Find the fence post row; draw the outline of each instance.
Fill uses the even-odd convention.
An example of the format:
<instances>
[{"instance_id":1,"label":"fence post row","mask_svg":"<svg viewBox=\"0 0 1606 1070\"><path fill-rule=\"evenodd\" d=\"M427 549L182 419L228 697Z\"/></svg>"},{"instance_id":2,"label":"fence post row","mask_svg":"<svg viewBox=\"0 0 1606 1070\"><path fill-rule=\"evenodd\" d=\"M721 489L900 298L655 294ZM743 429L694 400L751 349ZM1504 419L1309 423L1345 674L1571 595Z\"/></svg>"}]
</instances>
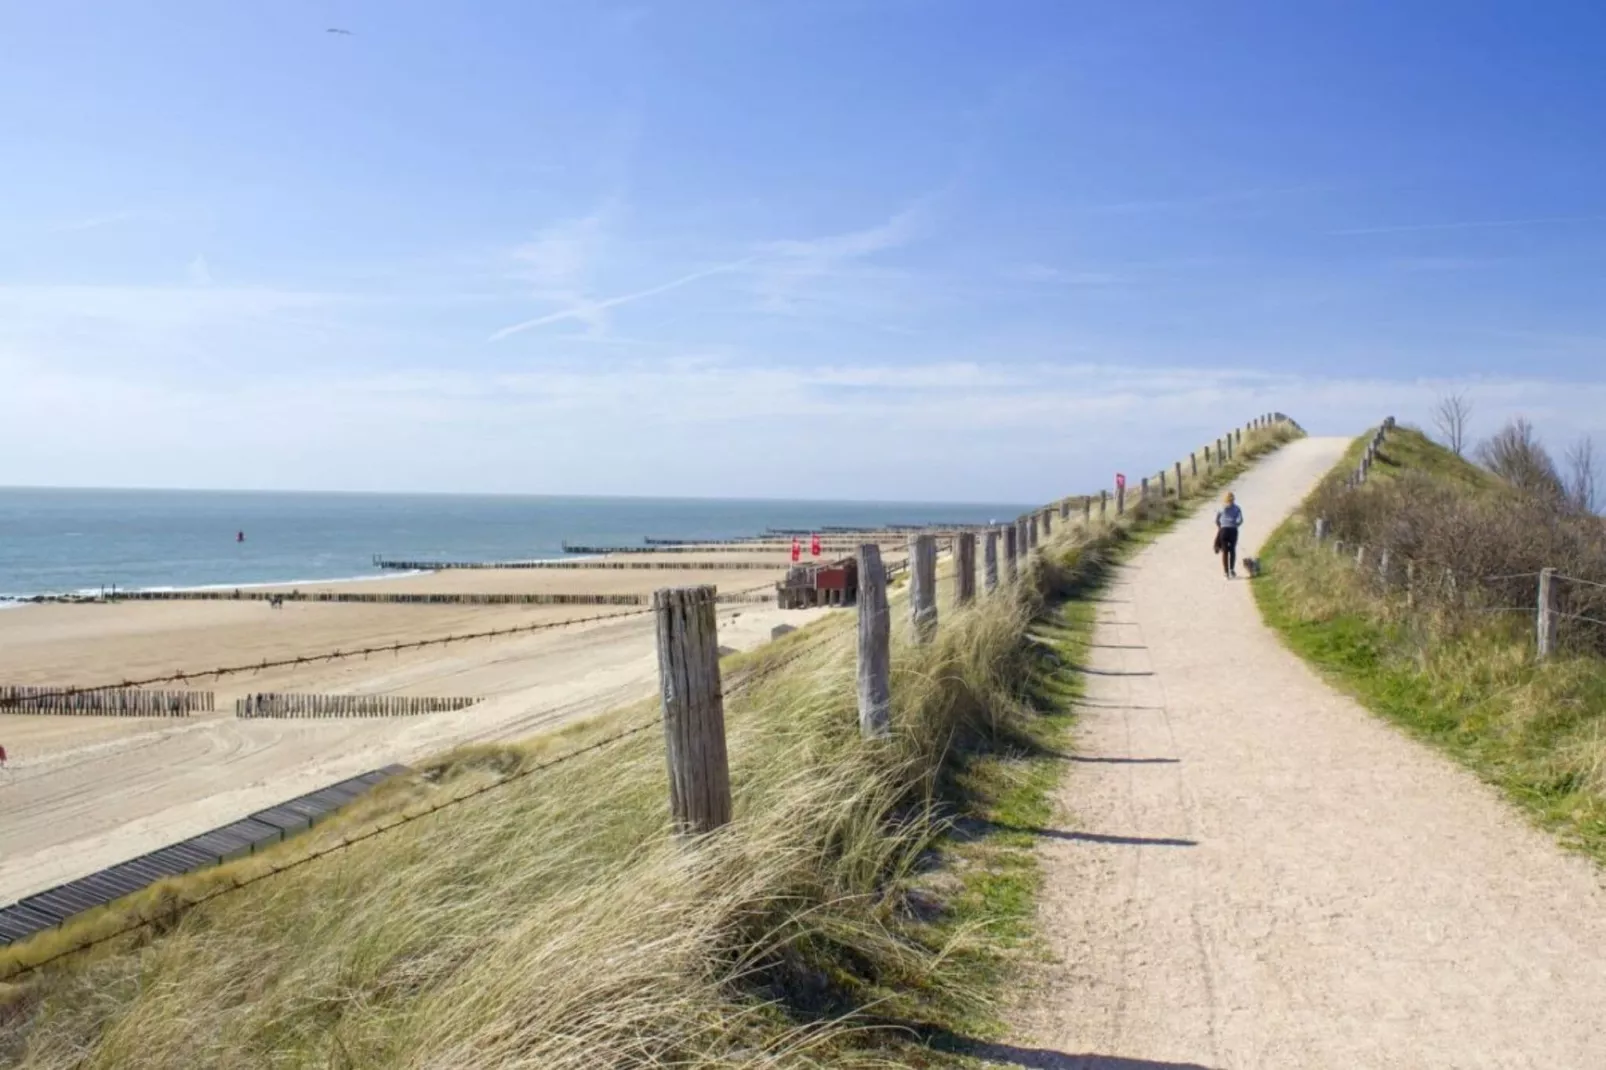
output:
<instances>
[{"instance_id":1,"label":"fence post row","mask_svg":"<svg viewBox=\"0 0 1606 1070\"><path fill-rule=\"evenodd\" d=\"M653 596L672 820L681 834L704 834L730 822L732 807L719 662L716 616L716 589L712 586L658 589Z\"/></svg>"},{"instance_id":2,"label":"fence post row","mask_svg":"<svg viewBox=\"0 0 1606 1070\"><path fill-rule=\"evenodd\" d=\"M955 599L956 605L962 606L974 601L976 590L976 533L972 531L958 533L955 550L956 588Z\"/></svg>"},{"instance_id":3,"label":"fence post row","mask_svg":"<svg viewBox=\"0 0 1606 1070\"><path fill-rule=\"evenodd\" d=\"M910 538L909 545L911 582L910 591L911 616L917 643L928 643L934 638L937 627L936 574L936 544L934 535L923 534Z\"/></svg>"},{"instance_id":4,"label":"fence post row","mask_svg":"<svg viewBox=\"0 0 1606 1070\"><path fill-rule=\"evenodd\" d=\"M997 529L988 529L984 534L984 575L985 589L989 594L996 590L998 583L998 543L999 533Z\"/></svg>"},{"instance_id":5,"label":"fence post row","mask_svg":"<svg viewBox=\"0 0 1606 1070\"><path fill-rule=\"evenodd\" d=\"M887 598L886 577L878 545L866 542L859 547L857 559L859 589L857 615L857 691L861 736L866 739L887 739L890 734L890 615ZM989 548L994 544L990 537Z\"/></svg>"},{"instance_id":6,"label":"fence post row","mask_svg":"<svg viewBox=\"0 0 1606 1070\"><path fill-rule=\"evenodd\" d=\"M1543 568L1539 573L1537 627L1537 644L1538 656L1542 659L1551 656L1556 646L1558 618L1556 604L1555 568Z\"/></svg>"}]
</instances>

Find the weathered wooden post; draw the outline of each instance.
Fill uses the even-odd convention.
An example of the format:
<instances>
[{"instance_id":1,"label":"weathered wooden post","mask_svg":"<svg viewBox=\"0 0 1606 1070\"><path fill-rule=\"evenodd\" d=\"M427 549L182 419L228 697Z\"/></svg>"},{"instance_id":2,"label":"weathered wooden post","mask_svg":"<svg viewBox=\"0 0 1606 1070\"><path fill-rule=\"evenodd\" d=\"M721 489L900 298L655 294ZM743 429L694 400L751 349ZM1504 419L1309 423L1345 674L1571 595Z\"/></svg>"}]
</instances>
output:
<instances>
[{"instance_id":1,"label":"weathered wooden post","mask_svg":"<svg viewBox=\"0 0 1606 1070\"><path fill-rule=\"evenodd\" d=\"M955 546L956 591L955 596L956 605L961 606L974 601L976 588L976 564L975 559L976 535L973 531L959 532Z\"/></svg>"},{"instance_id":2,"label":"weathered wooden post","mask_svg":"<svg viewBox=\"0 0 1606 1070\"><path fill-rule=\"evenodd\" d=\"M1196 451L1190 451L1190 464L1191 474L1194 478L1198 478L1198 463Z\"/></svg>"},{"instance_id":3,"label":"weathered wooden post","mask_svg":"<svg viewBox=\"0 0 1606 1070\"><path fill-rule=\"evenodd\" d=\"M1366 547L1362 545L1357 548L1355 560L1357 571L1364 568L1366 556Z\"/></svg>"},{"instance_id":4,"label":"weathered wooden post","mask_svg":"<svg viewBox=\"0 0 1606 1070\"><path fill-rule=\"evenodd\" d=\"M1052 527L1053 509L1044 509L1042 513L1042 533L1045 541L1052 536Z\"/></svg>"},{"instance_id":5,"label":"weathered wooden post","mask_svg":"<svg viewBox=\"0 0 1606 1070\"><path fill-rule=\"evenodd\" d=\"M1378 569L1378 578L1381 586L1386 590L1391 579L1390 567L1391 553L1389 547L1385 547L1380 551Z\"/></svg>"},{"instance_id":6,"label":"weathered wooden post","mask_svg":"<svg viewBox=\"0 0 1606 1070\"><path fill-rule=\"evenodd\" d=\"M1004 534L1005 582L1012 583L1017 579L1018 571L1017 557L1018 553L1018 529L1016 525L1012 524L1005 527Z\"/></svg>"},{"instance_id":7,"label":"weathered wooden post","mask_svg":"<svg viewBox=\"0 0 1606 1070\"><path fill-rule=\"evenodd\" d=\"M1084 525L1091 525L1092 509L1092 500L1091 496L1083 496Z\"/></svg>"},{"instance_id":8,"label":"weathered wooden post","mask_svg":"<svg viewBox=\"0 0 1606 1070\"><path fill-rule=\"evenodd\" d=\"M909 539L910 573L910 607L916 642L925 643L934 639L937 627L936 577L936 544L934 535L920 534Z\"/></svg>"},{"instance_id":9,"label":"weathered wooden post","mask_svg":"<svg viewBox=\"0 0 1606 1070\"><path fill-rule=\"evenodd\" d=\"M1215 466L1220 467L1224 462L1224 457L1222 439L1218 437L1215 442Z\"/></svg>"},{"instance_id":10,"label":"weathered wooden post","mask_svg":"<svg viewBox=\"0 0 1606 1070\"><path fill-rule=\"evenodd\" d=\"M1182 465L1180 461L1176 461L1174 465L1175 480L1177 496L1180 502L1183 495L1183 482Z\"/></svg>"},{"instance_id":11,"label":"weathered wooden post","mask_svg":"<svg viewBox=\"0 0 1606 1070\"><path fill-rule=\"evenodd\" d=\"M1558 632L1558 618L1556 600L1555 568L1543 568L1539 574L1537 623L1537 639L1538 655L1541 659L1550 657L1554 651Z\"/></svg>"},{"instance_id":12,"label":"weathered wooden post","mask_svg":"<svg viewBox=\"0 0 1606 1070\"><path fill-rule=\"evenodd\" d=\"M1067 522L1069 521L1071 507L1069 498L1061 500L1059 504L1060 516L1061 520Z\"/></svg>"},{"instance_id":13,"label":"weathered wooden post","mask_svg":"<svg viewBox=\"0 0 1606 1070\"><path fill-rule=\"evenodd\" d=\"M1028 548L1034 550L1038 547L1039 541L1039 520L1038 516L1035 512L1027 518L1028 538L1027 542Z\"/></svg>"},{"instance_id":14,"label":"weathered wooden post","mask_svg":"<svg viewBox=\"0 0 1606 1070\"><path fill-rule=\"evenodd\" d=\"M1025 516L1016 519L1017 533L1017 558L1023 561L1029 555L1030 545L1028 526Z\"/></svg>"},{"instance_id":15,"label":"weathered wooden post","mask_svg":"<svg viewBox=\"0 0 1606 1070\"><path fill-rule=\"evenodd\" d=\"M990 528L985 532L984 541L984 576L985 590L990 594L995 591L998 585L999 572L998 567L998 545L999 533L997 529Z\"/></svg>"},{"instance_id":16,"label":"weathered wooden post","mask_svg":"<svg viewBox=\"0 0 1606 1070\"><path fill-rule=\"evenodd\" d=\"M857 689L859 720L862 738L876 740L890 736L890 614L887 597L886 575L878 544L862 543L857 552L858 589L857 629Z\"/></svg>"},{"instance_id":17,"label":"weathered wooden post","mask_svg":"<svg viewBox=\"0 0 1606 1070\"><path fill-rule=\"evenodd\" d=\"M1117 484L1116 491L1116 512L1117 516L1124 515L1125 493L1125 486L1123 482Z\"/></svg>"},{"instance_id":18,"label":"weathered wooden post","mask_svg":"<svg viewBox=\"0 0 1606 1070\"><path fill-rule=\"evenodd\" d=\"M1408 608L1414 607L1415 602L1414 591L1415 587L1414 578L1414 561L1408 558L1405 563L1405 592L1406 604Z\"/></svg>"},{"instance_id":19,"label":"weathered wooden post","mask_svg":"<svg viewBox=\"0 0 1606 1070\"><path fill-rule=\"evenodd\" d=\"M1100 517L1102 521L1105 517L1107 512L1108 498L1108 491L1101 489L1100 494Z\"/></svg>"},{"instance_id":20,"label":"weathered wooden post","mask_svg":"<svg viewBox=\"0 0 1606 1070\"><path fill-rule=\"evenodd\" d=\"M1318 517L1315 522L1315 538L1318 543L1325 541L1329 533L1329 523L1325 517Z\"/></svg>"},{"instance_id":21,"label":"weathered wooden post","mask_svg":"<svg viewBox=\"0 0 1606 1070\"><path fill-rule=\"evenodd\" d=\"M659 671L670 788L671 815L677 830L684 834L705 834L730 821L732 808L719 664L715 586L658 589L654 594Z\"/></svg>"},{"instance_id":22,"label":"weathered wooden post","mask_svg":"<svg viewBox=\"0 0 1606 1070\"><path fill-rule=\"evenodd\" d=\"M1226 441L1226 448L1227 446L1226 456L1229 461L1232 460L1235 454L1234 447L1234 443L1233 434L1228 434Z\"/></svg>"},{"instance_id":23,"label":"weathered wooden post","mask_svg":"<svg viewBox=\"0 0 1606 1070\"><path fill-rule=\"evenodd\" d=\"M1243 430L1242 428L1237 428L1234 433L1234 437L1237 445L1241 445Z\"/></svg>"}]
</instances>

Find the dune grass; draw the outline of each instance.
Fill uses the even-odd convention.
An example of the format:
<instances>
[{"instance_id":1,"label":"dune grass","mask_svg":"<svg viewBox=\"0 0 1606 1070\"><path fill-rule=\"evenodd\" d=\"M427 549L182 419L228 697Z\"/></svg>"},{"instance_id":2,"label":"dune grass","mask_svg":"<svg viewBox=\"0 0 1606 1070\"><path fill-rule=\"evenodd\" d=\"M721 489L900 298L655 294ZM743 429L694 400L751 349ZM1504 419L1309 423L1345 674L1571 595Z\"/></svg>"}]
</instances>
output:
<instances>
[{"instance_id":1,"label":"dune grass","mask_svg":"<svg viewBox=\"0 0 1606 1070\"><path fill-rule=\"evenodd\" d=\"M1000 981L1035 955L1031 918L1039 874L1028 828L1045 824L1079 678L1072 673L1092 622L1083 601L1113 555L1192 504L1174 499L1137 504L1120 523L1060 528L1014 584L958 613L945 601L937 641L918 647L895 607L893 739L873 746L857 736L851 617L832 617L725 666L732 680L753 679L726 704L736 820L717 834L688 842L670 835L661 734L651 729L537 772L541 763L614 733L652 711L636 708L526 744L462 748L379 790L341 817L267 853L157 887L59 932L0 953L0 970L147 917L153 924L19 978L0 989L0 1060L34 1068L301 1067L865 1067L954 1065L967 1037L995 1033ZM302 866L191 907L204 894L395 818L491 784L493 789ZM1246 436L1238 461L1192 488L1206 493L1291 432Z\"/></svg>"},{"instance_id":2,"label":"dune grass","mask_svg":"<svg viewBox=\"0 0 1606 1070\"><path fill-rule=\"evenodd\" d=\"M1564 647L1560 655L1542 663L1535 658L1533 615L1480 604L1456 607L1435 603L1408 604L1399 589L1384 589L1311 537L1312 505L1289 519L1271 538L1262 557L1266 572L1253 588L1264 617L1290 647L1369 708L1413 734L1441 748L1499 788L1565 844L1606 862L1606 661L1584 649ZM1431 480L1435 490L1471 498L1511 493L1496 478L1404 427L1385 446L1386 459L1372 469L1373 480Z\"/></svg>"}]
</instances>

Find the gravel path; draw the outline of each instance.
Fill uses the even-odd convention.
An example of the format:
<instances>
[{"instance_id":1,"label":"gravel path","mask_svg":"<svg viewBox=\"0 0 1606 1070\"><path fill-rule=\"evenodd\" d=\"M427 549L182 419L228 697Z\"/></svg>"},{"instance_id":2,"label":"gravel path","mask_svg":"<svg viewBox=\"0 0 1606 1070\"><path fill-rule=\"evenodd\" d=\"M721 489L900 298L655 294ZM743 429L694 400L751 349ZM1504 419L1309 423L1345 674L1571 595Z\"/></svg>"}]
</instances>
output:
<instances>
[{"instance_id":1,"label":"gravel path","mask_svg":"<svg viewBox=\"0 0 1606 1070\"><path fill-rule=\"evenodd\" d=\"M1012 1042L988 1049L991 1062L1050 1070L1176 1068L1606 1068L1606 893L1600 872L1525 824L1496 794L1442 756L1406 738L1321 682L1261 623L1246 580L1225 581L1209 555L1213 509L1187 520L1134 559L1102 598L1086 700L1056 828L1042 831L1047 882L1040 918L1056 959L1035 975ZM1261 462L1236 488L1248 522L1243 541L1250 554L1341 454L1346 440L1306 439Z\"/></svg>"}]
</instances>

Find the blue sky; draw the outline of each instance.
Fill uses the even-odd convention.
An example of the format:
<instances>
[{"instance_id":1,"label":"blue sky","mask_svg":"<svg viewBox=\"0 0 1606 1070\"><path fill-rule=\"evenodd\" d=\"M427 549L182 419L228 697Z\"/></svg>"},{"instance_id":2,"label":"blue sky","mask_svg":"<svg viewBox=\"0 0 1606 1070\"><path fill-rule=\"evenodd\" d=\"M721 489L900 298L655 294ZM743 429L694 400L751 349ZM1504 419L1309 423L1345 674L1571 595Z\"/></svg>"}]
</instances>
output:
<instances>
[{"instance_id":1,"label":"blue sky","mask_svg":"<svg viewBox=\"0 0 1606 1070\"><path fill-rule=\"evenodd\" d=\"M1606 6L1580 3L1105 3L930 0L683 0L679 2L57 3L0 9L0 367L9 415L0 430L0 483L1032 500L1103 484L1111 470L1148 471L1252 414L1283 409L1317 432L1352 434L1386 413L1421 422L1444 390L1467 389L1481 434L1515 411L1531 416L1555 448L1586 432L1606 443L1606 135Z\"/></svg>"}]
</instances>

